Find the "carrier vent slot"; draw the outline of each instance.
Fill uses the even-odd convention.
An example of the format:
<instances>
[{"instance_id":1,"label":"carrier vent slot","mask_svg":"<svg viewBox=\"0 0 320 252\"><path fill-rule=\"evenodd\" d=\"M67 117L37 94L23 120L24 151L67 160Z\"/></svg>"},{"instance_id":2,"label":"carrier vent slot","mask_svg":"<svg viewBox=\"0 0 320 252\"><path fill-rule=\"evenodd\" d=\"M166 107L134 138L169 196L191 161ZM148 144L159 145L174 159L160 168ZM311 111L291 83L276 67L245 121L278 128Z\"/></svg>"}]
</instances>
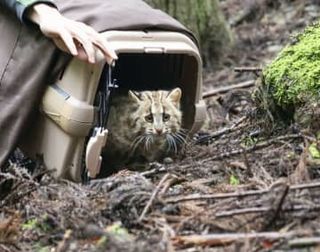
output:
<instances>
[{"instance_id":1,"label":"carrier vent slot","mask_svg":"<svg viewBox=\"0 0 320 252\"><path fill-rule=\"evenodd\" d=\"M141 54L127 53L129 54L120 54L114 72L113 78L117 79L117 82L121 88L135 90L147 90L170 89L176 86L181 85L182 71L186 55L176 54L151 54L147 53Z\"/></svg>"}]
</instances>

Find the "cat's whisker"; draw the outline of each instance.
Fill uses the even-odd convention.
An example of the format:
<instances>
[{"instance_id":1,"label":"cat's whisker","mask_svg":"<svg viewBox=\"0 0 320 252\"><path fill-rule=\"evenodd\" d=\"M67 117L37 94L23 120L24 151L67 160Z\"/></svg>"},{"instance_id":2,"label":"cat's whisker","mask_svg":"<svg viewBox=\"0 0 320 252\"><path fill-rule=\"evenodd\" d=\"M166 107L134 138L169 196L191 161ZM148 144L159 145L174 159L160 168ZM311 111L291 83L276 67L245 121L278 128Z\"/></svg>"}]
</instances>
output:
<instances>
[{"instance_id":1,"label":"cat's whisker","mask_svg":"<svg viewBox=\"0 0 320 252\"><path fill-rule=\"evenodd\" d=\"M136 137L135 138L132 142L131 144L131 148L137 144L138 143L140 143L145 136L143 135L139 135Z\"/></svg>"},{"instance_id":2,"label":"cat's whisker","mask_svg":"<svg viewBox=\"0 0 320 252\"><path fill-rule=\"evenodd\" d=\"M144 147L145 147L145 151L148 152L149 150L149 144L148 146L149 142L149 138L147 135L146 139Z\"/></svg>"},{"instance_id":3,"label":"cat's whisker","mask_svg":"<svg viewBox=\"0 0 320 252\"><path fill-rule=\"evenodd\" d=\"M171 152L170 151L172 147L171 139L169 134L166 135L166 140L168 147L167 148L167 152Z\"/></svg>"},{"instance_id":4,"label":"cat's whisker","mask_svg":"<svg viewBox=\"0 0 320 252\"><path fill-rule=\"evenodd\" d=\"M145 135L141 135L137 137L136 137L132 143L130 149L131 149L131 153L134 153L137 148L141 143L142 142L145 140L146 136Z\"/></svg>"},{"instance_id":5,"label":"cat's whisker","mask_svg":"<svg viewBox=\"0 0 320 252\"><path fill-rule=\"evenodd\" d=\"M151 148L150 149L152 142L153 144L153 138L151 134L148 134L146 137L145 146L145 150L148 152Z\"/></svg>"},{"instance_id":6,"label":"cat's whisker","mask_svg":"<svg viewBox=\"0 0 320 252\"><path fill-rule=\"evenodd\" d=\"M188 134L189 131L186 129L179 129L179 131L177 133L182 136L186 138Z\"/></svg>"},{"instance_id":7,"label":"cat's whisker","mask_svg":"<svg viewBox=\"0 0 320 252\"><path fill-rule=\"evenodd\" d=\"M189 131L189 130L181 128L178 130L178 133L185 137L188 135Z\"/></svg>"},{"instance_id":8,"label":"cat's whisker","mask_svg":"<svg viewBox=\"0 0 320 252\"><path fill-rule=\"evenodd\" d=\"M177 135L172 135L175 141L176 145L180 147L186 143L184 139L185 138L182 138Z\"/></svg>"},{"instance_id":9,"label":"cat's whisker","mask_svg":"<svg viewBox=\"0 0 320 252\"><path fill-rule=\"evenodd\" d=\"M172 136L181 144L185 144L186 143L186 139L181 135L177 132L178 133L173 133Z\"/></svg>"},{"instance_id":10,"label":"cat's whisker","mask_svg":"<svg viewBox=\"0 0 320 252\"><path fill-rule=\"evenodd\" d=\"M174 153L177 154L178 152L178 150L176 142L174 138L171 134L168 134L168 136L170 140L169 141L171 142L174 149Z\"/></svg>"},{"instance_id":11,"label":"cat's whisker","mask_svg":"<svg viewBox=\"0 0 320 252\"><path fill-rule=\"evenodd\" d=\"M173 136L172 135L172 140L175 152L176 155L178 152L178 147L176 142Z\"/></svg>"}]
</instances>

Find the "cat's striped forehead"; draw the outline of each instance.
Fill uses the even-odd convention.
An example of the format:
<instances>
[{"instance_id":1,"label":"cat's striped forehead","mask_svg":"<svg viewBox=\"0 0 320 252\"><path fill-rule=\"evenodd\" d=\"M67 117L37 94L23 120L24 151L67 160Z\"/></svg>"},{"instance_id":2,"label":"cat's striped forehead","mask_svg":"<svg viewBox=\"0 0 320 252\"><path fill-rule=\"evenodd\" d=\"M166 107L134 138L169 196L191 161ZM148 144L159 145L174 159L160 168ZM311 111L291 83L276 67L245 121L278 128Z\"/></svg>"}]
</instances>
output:
<instances>
[{"instance_id":1,"label":"cat's striped forehead","mask_svg":"<svg viewBox=\"0 0 320 252\"><path fill-rule=\"evenodd\" d=\"M152 113L163 113L164 111L163 105L165 104L167 95L169 93L166 91L149 91L145 92L145 97L149 103L150 104L151 112Z\"/></svg>"}]
</instances>

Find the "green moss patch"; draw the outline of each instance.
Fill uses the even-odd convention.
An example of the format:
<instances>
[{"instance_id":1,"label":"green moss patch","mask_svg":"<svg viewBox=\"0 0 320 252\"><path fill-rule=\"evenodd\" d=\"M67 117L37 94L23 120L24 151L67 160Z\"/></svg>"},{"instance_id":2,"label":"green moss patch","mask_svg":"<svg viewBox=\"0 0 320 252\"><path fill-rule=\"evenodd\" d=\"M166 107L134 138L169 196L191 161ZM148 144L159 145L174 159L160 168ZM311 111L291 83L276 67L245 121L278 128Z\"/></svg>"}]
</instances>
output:
<instances>
[{"instance_id":1,"label":"green moss patch","mask_svg":"<svg viewBox=\"0 0 320 252\"><path fill-rule=\"evenodd\" d=\"M294 42L283 49L278 56L263 72L263 85L267 85L268 89L276 104L281 107L301 105L307 102L311 99L316 100L319 98L320 86L320 22L305 29L305 31L294 38Z\"/></svg>"}]
</instances>

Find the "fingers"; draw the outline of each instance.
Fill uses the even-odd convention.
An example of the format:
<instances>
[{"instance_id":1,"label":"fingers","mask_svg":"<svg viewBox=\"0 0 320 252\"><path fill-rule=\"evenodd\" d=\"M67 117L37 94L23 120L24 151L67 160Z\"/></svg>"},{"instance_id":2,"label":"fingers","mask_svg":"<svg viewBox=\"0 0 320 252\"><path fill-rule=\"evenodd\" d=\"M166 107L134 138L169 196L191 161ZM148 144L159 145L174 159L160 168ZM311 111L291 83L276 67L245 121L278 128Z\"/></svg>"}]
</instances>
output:
<instances>
[{"instance_id":1,"label":"fingers","mask_svg":"<svg viewBox=\"0 0 320 252\"><path fill-rule=\"evenodd\" d=\"M60 34L61 39L64 43L69 52L74 56L76 56L78 55L78 51L75 44L72 36L66 31L62 31Z\"/></svg>"},{"instance_id":2,"label":"fingers","mask_svg":"<svg viewBox=\"0 0 320 252\"><path fill-rule=\"evenodd\" d=\"M94 44L104 55L105 59L107 60L108 64L111 64L113 61L118 59L117 55L116 54L107 43L107 41L102 39L100 39L96 41L95 40Z\"/></svg>"},{"instance_id":3,"label":"fingers","mask_svg":"<svg viewBox=\"0 0 320 252\"><path fill-rule=\"evenodd\" d=\"M57 47L64 51L68 52L82 60L84 59L95 64L96 50L101 51L108 63L110 63L117 58L117 55L104 38L97 32L89 26L83 23L74 21L64 17L58 12L58 10L45 4L38 3L34 5L28 15L28 18L35 23L39 25L40 29L44 35L53 40Z\"/></svg>"},{"instance_id":4,"label":"fingers","mask_svg":"<svg viewBox=\"0 0 320 252\"><path fill-rule=\"evenodd\" d=\"M64 21L60 22L59 26L48 23L44 23L41 28L41 29L46 36L52 38L56 45L62 50L70 53L81 60L85 60L91 63L95 63L96 54L96 50L100 50L104 57L109 64L113 61L117 59L117 55L107 42L103 37L103 36L90 27L82 23L66 19Z\"/></svg>"},{"instance_id":5,"label":"fingers","mask_svg":"<svg viewBox=\"0 0 320 252\"><path fill-rule=\"evenodd\" d=\"M95 48L96 49L100 50L109 64L113 61L117 59L119 59L118 58L115 52L111 47L103 36L97 32L92 28L86 25L81 23L82 28L87 34L90 37L91 41Z\"/></svg>"},{"instance_id":6,"label":"fingers","mask_svg":"<svg viewBox=\"0 0 320 252\"><path fill-rule=\"evenodd\" d=\"M82 47L87 56L87 58L89 63L95 63L95 49L90 37L83 31L79 29L80 30L74 31L73 30L73 35L74 39L78 41Z\"/></svg>"},{"instance_id":7,"label":"fingers","mask_svg":"<svg viewBox=\"0 0 320 252\"><path fill-rule=\"evenodd\" d=\"M97 32L92 28L82 23L73 21L68 21L68 25L66 27L70 35L73 39L73 45L75 45L74 41L78 41L82 47L82 48L77 47L79 55L79 50L83 49L87 57L88 63L95 63L95 59L96 55L95 51L97 50L101 51L108 63L110 64L112 61L117 59L117 55L107 42L102 36L102 35ZM73 52L69 49L73 46L66 44L71 42L69 41L65 41L63 36L62 38L71 53ZM66 39L70 39L67 36ZM79 58L82 59L83 57Z\"/></svg>"}]
</instances>

